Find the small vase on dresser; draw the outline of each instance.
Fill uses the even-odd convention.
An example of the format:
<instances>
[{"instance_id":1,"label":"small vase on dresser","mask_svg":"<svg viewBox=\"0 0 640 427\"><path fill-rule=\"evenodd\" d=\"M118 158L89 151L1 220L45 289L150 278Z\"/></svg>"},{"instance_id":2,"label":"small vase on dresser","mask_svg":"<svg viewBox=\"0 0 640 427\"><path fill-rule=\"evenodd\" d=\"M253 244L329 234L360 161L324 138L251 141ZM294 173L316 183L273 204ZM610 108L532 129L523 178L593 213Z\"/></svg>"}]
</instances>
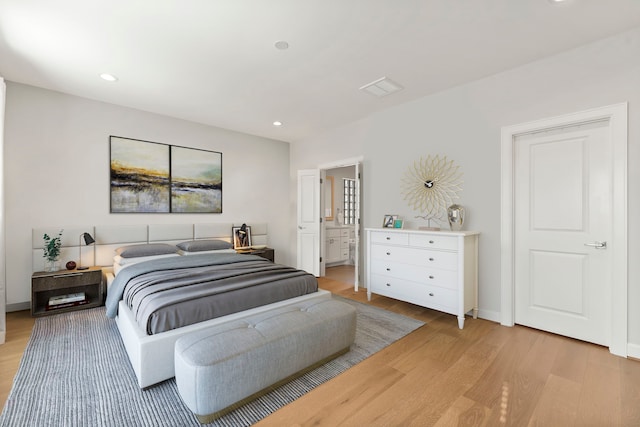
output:
<instances>
[{"instance_id":1,"label":"small vase on dresser","mask_svg":"<svg viewBox=\"0 0 640 427\"><path fill-rule=\"evenodd\" d=\"M366 278L368 300L372 293L378 294L456 315L460 329L464 328L465 314L472 310L473 317L477 319L478 305L478 232L470 231L447 231L399 230L379 228L367 228L367 257Z\"/></svg>"}]
</instances>

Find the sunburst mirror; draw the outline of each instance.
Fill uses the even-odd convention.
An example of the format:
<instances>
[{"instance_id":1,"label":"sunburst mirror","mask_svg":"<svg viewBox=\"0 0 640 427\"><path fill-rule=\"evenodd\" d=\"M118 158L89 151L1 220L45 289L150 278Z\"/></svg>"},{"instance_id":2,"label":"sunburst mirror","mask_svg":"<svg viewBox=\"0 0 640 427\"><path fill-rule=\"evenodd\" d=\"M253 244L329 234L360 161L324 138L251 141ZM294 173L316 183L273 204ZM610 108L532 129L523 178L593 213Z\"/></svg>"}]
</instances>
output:
<instances>
[{"instance_id":1,"label":"sunburst mirror","mask_svg":"<svg viewBox=\"0 0 640 427\"><path fill-rule=\"evenodd\" d=\"M462 189L462 173L457 165L446 157L434 156L429 155L425 158L421 158L408 167L403 178L403 194L410 207L421 214L415 217L428 220L428 229L440 229L431 225L432 220L446 220L447 207L452 204L453 200L458 198L458 194Z\"/></svg>"}]
</instances>

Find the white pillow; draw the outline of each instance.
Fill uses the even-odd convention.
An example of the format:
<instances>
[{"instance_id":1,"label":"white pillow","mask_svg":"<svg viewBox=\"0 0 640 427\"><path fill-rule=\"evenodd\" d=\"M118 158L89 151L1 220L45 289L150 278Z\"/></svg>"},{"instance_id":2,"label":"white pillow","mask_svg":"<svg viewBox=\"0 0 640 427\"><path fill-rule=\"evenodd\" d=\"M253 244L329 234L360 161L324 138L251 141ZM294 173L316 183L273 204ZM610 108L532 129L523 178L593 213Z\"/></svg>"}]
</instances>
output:
<instances>
[{"instance_id":1,"label":"white pillow","mask_svg":"<svg viewBox=\"0 0 640 427\"><path fill-rule=\"evenodd\" d=\"M181 255L186 255L184 256L193 255L210 254L231 253L236 253L235 249L230 248L232 249L223 249L213 250L203 251L191 252L180 250L179 253Z\"/></svg>"},{"instance_id":2,"label":"white pillow","mask_svg":"<svg viewBox=\"0 0 640 427\"><path fill-rule=\"evenodd\" d=\"M114 256L114 263L117 263L121 265L133 264L145 261L165 258L179 256L179 253L171 253L173 254L168 254L156 255L146 256L131 258L125 258L119 255Z\"/></svg>"},{"instance_id":3,"label":"white pillow","mask_svg":"<svg viewBox=\"0 0 640 427\"><path fill-rule=\"evenodd\" d=\"M114 256L114 263L113 265L114 275L117 275L123 268L140 262L157 259L167 258L179 256L181 255L178 253L171 254L157 255L138 257L134 258L124 258L119 255Z\"/></svg>"}]
</instances>

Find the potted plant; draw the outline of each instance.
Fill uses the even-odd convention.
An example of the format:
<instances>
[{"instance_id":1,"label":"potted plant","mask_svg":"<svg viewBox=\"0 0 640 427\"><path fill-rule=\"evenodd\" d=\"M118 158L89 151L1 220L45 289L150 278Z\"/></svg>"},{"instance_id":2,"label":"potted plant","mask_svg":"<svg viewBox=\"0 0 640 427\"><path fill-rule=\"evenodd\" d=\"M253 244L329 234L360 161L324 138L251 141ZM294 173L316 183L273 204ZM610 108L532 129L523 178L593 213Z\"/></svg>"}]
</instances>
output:
<instances>
[{"instance_id":1,"label":"potted plant","mask_svg":"<svg viewBox=\"0 0 640 427\"><path fill-rule=\"evenodd\" d=\"M44 243L43 252L43 256L45 259L45 271L57 271L59 268L59 260L61 249L61 238L63 230L61 230L56 237L51 237L45 233L43 237Z\"/></svg>"}]
</instances>

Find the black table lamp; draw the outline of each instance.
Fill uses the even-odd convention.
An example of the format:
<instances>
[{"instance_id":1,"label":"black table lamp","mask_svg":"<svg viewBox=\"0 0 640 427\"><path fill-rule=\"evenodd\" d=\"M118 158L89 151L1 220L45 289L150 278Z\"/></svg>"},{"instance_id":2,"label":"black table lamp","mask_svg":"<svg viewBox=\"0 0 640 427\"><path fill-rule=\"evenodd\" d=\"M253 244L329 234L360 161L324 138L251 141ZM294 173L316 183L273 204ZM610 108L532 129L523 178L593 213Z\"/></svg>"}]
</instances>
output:
<instances>
[{"instance_id":1,"label":"black table lamp","mask_svg":"<svg viewBox=\"0 0 640 427\"><path fill-rule=\"evenodd\" d=\"M80 241L79 245L80 255L79 260L79 264L77 268L77 270L85 270L89 268L90 267L84 267L83 268L81 259L82 255L82 242L84 239L84 244L87 245L93 244L95 241L93 237L89 234L89 233L85 232L80 235L79 240Z\"/></svg>"}]
</instances>

